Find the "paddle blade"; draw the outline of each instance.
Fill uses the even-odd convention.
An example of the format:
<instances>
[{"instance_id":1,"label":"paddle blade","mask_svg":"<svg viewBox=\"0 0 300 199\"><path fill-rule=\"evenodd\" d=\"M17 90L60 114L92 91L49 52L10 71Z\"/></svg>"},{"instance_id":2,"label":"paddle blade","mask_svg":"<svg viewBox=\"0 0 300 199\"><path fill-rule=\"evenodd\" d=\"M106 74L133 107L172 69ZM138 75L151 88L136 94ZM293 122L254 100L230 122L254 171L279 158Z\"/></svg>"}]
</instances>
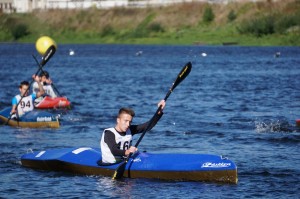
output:
<instances>
[{"instance_id":1,"label":"paddle blade","mask_svg":"<svg viewBox=\"0 0 300 199\"><path fill-rule=\"evenodd\" d=\"M182 69L180 73L179 73L177 78L174 83L171 89L172 90L174 90L180 82L184 80L188 75L190 72L192 68L192 66L191 62L188 62Z\"/></svg>"},{"instance_id":2,"label":"paddle blade","mask_svg":"<svg viewBox=\"0 0 300 199\"><path fill-rule=\"evenodd\" d=\"M115 171L113 176L112 179L120 179L122 178L125 171L126 166L127 162L127 160L126 160L121 163L120 164Z\"/></svg>"},{"instance_id":3,"label":"paddle blade","mask_svg":"<svg viewBox=\"0 0 300 199\"><path fill-rule=\"evenodd\" d=\"M182 69L178 75L172 86L169 90L169 91L165 97L164 100L168 100L167 99L169 96L178 85L186 78L191 71L192 67L192 66L191 62L188 62Z\"/></svg>"},{"instance_id":4,"label":"paddle blade","mask_svg":"<svg viewBox=\"0 0 300 199\"><path fill-rule=\"evenodd\" d=\"M42 66L44 66L55 53L56 51L56 47L53 45L51 45L47 50L44 55L40 64Z\"/></svg>"}]
</instances>

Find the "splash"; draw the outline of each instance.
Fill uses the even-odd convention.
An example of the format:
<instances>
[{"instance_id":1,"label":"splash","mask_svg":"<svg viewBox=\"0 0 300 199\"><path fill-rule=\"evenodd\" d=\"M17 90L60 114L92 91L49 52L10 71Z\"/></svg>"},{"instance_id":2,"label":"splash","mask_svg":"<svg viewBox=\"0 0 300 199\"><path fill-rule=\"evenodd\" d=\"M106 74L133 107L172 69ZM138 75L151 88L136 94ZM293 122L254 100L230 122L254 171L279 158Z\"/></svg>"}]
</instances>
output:
<instances>
[{"instance_id":1,"label":"splash","mask_svg":"<svg viewBox=\"0 0 300 199\"><path fill-rule=\"evenodd\" d=\"M275 121L261 122L255 121L255 129L257 133L268 133L285 132L283 133L289 132L293 132L296 130L286 121L277 120Z\"/></svg>"}]
</instances>

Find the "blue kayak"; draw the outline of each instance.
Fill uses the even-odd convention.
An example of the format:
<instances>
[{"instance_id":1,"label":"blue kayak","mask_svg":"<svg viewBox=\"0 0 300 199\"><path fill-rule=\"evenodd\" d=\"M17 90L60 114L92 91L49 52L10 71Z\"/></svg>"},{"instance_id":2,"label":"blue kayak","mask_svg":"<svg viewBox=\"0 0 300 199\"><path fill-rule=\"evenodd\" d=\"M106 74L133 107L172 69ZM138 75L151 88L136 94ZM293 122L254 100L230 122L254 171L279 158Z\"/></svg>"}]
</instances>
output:
<instances>
[{"instance_id":1,"label":"blue kayak","mask_svg":"<svg viewBox=\"0 0 300 199\"><path fill-rule=\"evenodd\" d=\"M212 182L231 183L236 184L238 180L237 177L237 166L230 160L221 156L204 154L158 154L142 152L138 152L132 156L126 165L126 169L124 173L124 177L131 178L146 178L167 180L190 181L201 181ZM105 165L98 166L97 162L101 159L101 151L97 148L84 147L80 148L70 148L46 150L44 151L25 154L21 157L21 164L25 167L42 170L59 171L67 172L77 174L92 175L113 176L114 172L119 164Z\"/></svg>"},{"instance_id":2,"label":"blue kayak","mask_svg":"<svg viewBox=\"0 0 300 199\"><path fill-rule=\"evenodd\" d=\"M29 112L27 112L23 115L18 120L14 119L10 119L9 120L10 116L11 107L8 107L0 111L0 121L2 121L5 125L9 119L8 125L16 127L33 128L59 128L60 124L57 116L45 111L33 110Z\"/></svg>"}]
</instances>

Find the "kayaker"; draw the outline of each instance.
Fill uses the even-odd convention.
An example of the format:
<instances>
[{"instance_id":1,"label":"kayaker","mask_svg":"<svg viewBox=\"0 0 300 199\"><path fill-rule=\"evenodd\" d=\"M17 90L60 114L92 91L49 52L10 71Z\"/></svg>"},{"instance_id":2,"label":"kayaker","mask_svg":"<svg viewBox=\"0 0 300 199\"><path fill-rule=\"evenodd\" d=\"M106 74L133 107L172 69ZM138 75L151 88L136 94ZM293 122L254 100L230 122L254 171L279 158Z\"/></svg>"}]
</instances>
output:
<instances>
[{"instance_id":1,"label":"kayaker","mask_svg":"<svg viewBox=\"0 0 300 199\"><path fill-rule=\"evenodd\" d=\"M137 151L136 147L132 146L132 136L139 133L143 132L147 127L149 121L143 124L137 125L131 125L133 118L135 114L133 110L129 108L120 108L116 121L116 126L111 128L105 129L102 134L100 142L100 146L102 155L102 161L98 161L99 166L100 165L113 164L122 161L124 156L128 156L129 154ZM154 123L149 130L153 128L162 116L163 114L162 110L164 109L166 103L165 100L161 100L158 104L158 107L161 106L161 111L154 116Z\"/></svg>"},{"instance_id":2,"label":"kayaker","mask_svg":"<svg viewBox=\"0 0 300 199\"><path fill-rule=\"evenodd\" d=\"M28 81L22 81L19 86L19 88L20 94L16 95L12 100L12 109L10 113L12 115L11 117L12 119L16 118L15 119L20 117L26 112L32 111L34 107L33 104L34 99L35 99L43 95L44 94L44 90L42 85L38 76L33 75L33 78L37 84L39 88L38 92L37 93L33 93L29 95L29 87L30 85ZM20 99L22 101L19 103Z\"/></svg>"},{"instance_id":3,"label":"kayaker","mask_svg":"<svg viewBox=\"0 0 300 199\"><path fill-rule=\"evenodd\" d=\"M48 72L46 71L42 71L39 76L40 78L41 84L42 82L43 88L44 90L46 95L51 97L53 98L57 97L57 95L53 89L52 85L51 87L52 81ZM32 87L32 89L33 93L37 93L39 91L39 87L37 83L38 82L35 82ZM43 96L42 96L38 98L34 101L36 105L38 103L43 100Z\"/></svg>"}]
</instances>

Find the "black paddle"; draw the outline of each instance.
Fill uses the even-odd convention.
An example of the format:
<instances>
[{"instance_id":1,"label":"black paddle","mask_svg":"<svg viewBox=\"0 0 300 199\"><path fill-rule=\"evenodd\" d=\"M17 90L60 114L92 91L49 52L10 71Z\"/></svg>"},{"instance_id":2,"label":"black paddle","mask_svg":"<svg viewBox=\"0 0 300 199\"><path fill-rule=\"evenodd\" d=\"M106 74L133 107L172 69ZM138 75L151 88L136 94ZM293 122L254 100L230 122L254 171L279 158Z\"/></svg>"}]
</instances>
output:
<instances>
[{"instance_id":1,"label":"black paddle","mask_svg":"<svg viewBox=\"0 0 300 199\"><path fill-rule=\"evenodd\" d=\"M58 95L58 96L62 96L58 90L52 82L51 84L52 88L53 88ZM41 65L38 61L36 57L33 55L32 55L36 62L39 67L41 68L41 72L44 73L44 71L41 67Z\"/></svg>"},{"instance_id":2,"label":"black paddle","mask_svg":"<svg viewBox=\"0 0 300 199\"><path fill-rule=\"evenodd\" d=\"M42 71L42 68L49 60L55 53L56 51L56 49L54 45L51 45L47 50L42 58L42 60L40 64L39 63L39 68L35 74L36 77L40 71L41 69ZM20 103L24 97L25 96L21 96L21 98L17 104L16 107L16 111L18 111L18 107ZM12 115L11 113L5 124L6 125L8 124L12 116ZM25 92L26 93L27 93L31 86L33 82L34 81L31 81L29 86Z\"/></svg>"},{"instance_id":3,"label":"black paddle","mask_svg":"<svg viewBox=\"0 0 300 199\"><path fill-rule=\"evenodd\" d=\"M191 70L192 66L191 62L188 62L182 69L178 75L175 81L172 85L165 97L164 100L166 101L175 88L187 77ZM121 162L115 171L113 177L111 178L115 179L119 179L122 178L125 171L126 165L128 161L132 155L132 153L131 153L123 160L125 161ZM156 112L149 122L147 126L143 132L135 145L135 147L138 147L139 144L143 138L147 131L149 131L153 125L154 120L156 115L161 111L161 107L158 107L157 111Z\"/></svg>"}]
</instances>

